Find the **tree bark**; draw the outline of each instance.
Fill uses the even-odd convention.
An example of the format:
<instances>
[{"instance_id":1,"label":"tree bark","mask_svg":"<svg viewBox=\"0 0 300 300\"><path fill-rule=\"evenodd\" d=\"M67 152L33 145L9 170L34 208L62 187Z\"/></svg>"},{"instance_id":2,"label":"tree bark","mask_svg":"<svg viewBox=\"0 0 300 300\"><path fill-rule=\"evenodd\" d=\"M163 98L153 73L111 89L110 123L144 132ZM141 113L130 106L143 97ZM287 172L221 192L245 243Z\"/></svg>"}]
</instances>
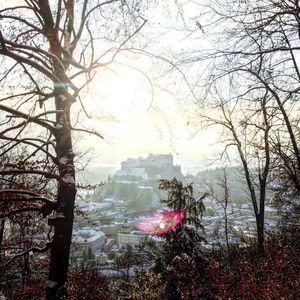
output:
<instances>
[{"instance_id":1,"label":"tree bark","mask_svg":"<svg viewBox=\"0 0 300 300\"><path fill-rule=\"evenodd\" d=\"M54 226L55 232L53 239L51 250L50 262L50 266L48 280L48 284L46 288L46 294L48 300L53 299L67 299L67 294L65 285L67 278L69 262L70 248L72 235L73 221L74 218L73 213L76 190L74 187L62 186L60 189L60 194L65 196L65 207L64 211L67 213L63 216L59 216L59 214L52 218L49 218L49 225Z\"/></svg>"},{"instance_id":2,"label":"tree bark","mask_svg":"<svg viewBox=\"0 0 300 300\"><path fill-rule=\"evenodd\" d=\"M57 95L55 101L57 110L65 112L57 114L55 135L56 139L56 149L60 179L58 183L57 206L56 215L49 218L49 225L53 226L55 231L51 248L50 265L48 284L46 288L47 299L65 299L67 296L65 285L67 279L72 232L74 216L74 207L76 192L75 177L74 157L70 124L70 102L62 100L64 96L64 90L58 87L56 90Z\"/></svg>"},{"instance_id":3,"label":"tree bark","mask_svg":"<svg viewBox=\"0 0 300 300\"><path fill-rule=\"evenodd\" d=\"M258 237L257 243L257 247L258 255L259 257L263 256L264 252L264 212L261 211L256 217L257 231L257 239Z\"/></svg>"},{"instance_id":4,"label":"tree bark","mask_svg":"<svg viewBox=\"0 0 300 300\"><path fill-rule=\"evenodd\" d=\"M2 252L1 250L3 241L4 233L5 223L5 219L1 219L0 222L0 262L1 260L1 252Z\"/></svg>"}]
</instances>

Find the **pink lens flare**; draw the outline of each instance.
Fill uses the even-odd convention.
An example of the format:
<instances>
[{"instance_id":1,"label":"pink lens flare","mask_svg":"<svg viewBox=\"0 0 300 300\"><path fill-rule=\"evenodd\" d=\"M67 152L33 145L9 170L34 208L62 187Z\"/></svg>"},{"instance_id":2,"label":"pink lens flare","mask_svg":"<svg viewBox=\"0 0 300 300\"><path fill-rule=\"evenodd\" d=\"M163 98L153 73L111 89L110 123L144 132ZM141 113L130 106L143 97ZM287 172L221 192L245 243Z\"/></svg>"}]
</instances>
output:
<instances>
[{"instance_id":1,"label":"pink lens flare","mask_svg":"<svg viewBox=\"0 0 300 300\"><path fill-rule=\"evenodd\" d=\"M176 211L165 211L156 213L150 216L145 218L136 225L137 228L142 231L146 233L158 235L163 235L177 227L183 220L185 216L184 211L178 210L174 210Z\"/></svg>"}]
</instances>

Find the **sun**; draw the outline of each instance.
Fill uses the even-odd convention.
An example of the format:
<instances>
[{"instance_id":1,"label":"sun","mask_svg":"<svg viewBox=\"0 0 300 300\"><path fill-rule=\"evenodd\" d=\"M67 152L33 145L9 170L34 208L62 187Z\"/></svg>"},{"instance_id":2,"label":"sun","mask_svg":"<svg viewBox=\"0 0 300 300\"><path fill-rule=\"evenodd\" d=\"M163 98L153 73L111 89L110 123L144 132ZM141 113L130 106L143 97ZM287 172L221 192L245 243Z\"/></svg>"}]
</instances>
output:
<instances>
[{"instance_id":1,"label":"sun","mask_svg":"<svg viewBox=\"0 0 300 300\"><path fill-rule=\"evenodd\" d=\"M151 80L146 73L150 66L146 58L140 58L130 59L129 58L121 59L121 62L116 61L109 65L97 70L93 81L88 88L88 96L91 98L87 102L87 109L94 112L101 108L101 112L114 116L115 119L120 121L132 118L141 113L146 111L152 100L152 86Z\"/></svg>"},{"instance_id":2,"label":"sun","mask_svg":"<svg viewBox=\"0 0 300 300\"><path fill-rule=\"evenodd\" d=\"M159 224L159 227L162 231L164 229L166 225L165 222L161 221Z\"/></svg>"}]
</instances>

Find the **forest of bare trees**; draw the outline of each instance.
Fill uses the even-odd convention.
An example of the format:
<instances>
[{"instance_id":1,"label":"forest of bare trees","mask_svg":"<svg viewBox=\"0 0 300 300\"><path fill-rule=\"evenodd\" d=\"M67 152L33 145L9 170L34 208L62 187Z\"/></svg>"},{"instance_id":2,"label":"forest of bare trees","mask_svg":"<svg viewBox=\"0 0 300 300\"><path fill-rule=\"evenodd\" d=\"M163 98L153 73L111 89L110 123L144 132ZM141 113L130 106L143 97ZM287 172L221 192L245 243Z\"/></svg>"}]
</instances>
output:
<instances>
[{"instance_id":1,"label":"forest of bare trees","mask_svg":"<svg viewBox=\"0 0 300 300\"><path fill-rule=\"evenodd\" d=\"M185 84L186 100L190 117L188 123L198 130L214 127L220 134L220 142L223 148L220 159L224 164L240 166L255 219L257 237L255 250L232 248L226 235L226 250L230 254L230 262L221 261L219 254L199 250L203 241L201 219L204 208L201 202L208 194L196 202L191 185L184 186L178 181L161 181L161 188L168 192L169 198L165 201L170 209L184 210L189 218L175 230L164 237L165 244L162 251L158 252L149 272L138 272L134 282L128 277L125 287L127 299L232 299L282 299L279 293L284 276L279 277L282 260L288 265L288 273L297 286L286 299L295 299L299 294L299 263L296 239L290 236L266 236L265 223L265 209L268 199L268 190L273 194L272 204L278 211L282 223L298 228L300 213L300 157L299 104L300 82L299 58L300 44L300 4L298 0L209 0L203 1L171 1L176 9L176 21L181 25L172 29L191 43L188 49L182 48L179 54L175 51L165 58L159 53L152 57L168 65L170 72L176 70ZM24 0L0 5L0 87L0 280L12 265L20 270L22 285L29 285L31 268L39 268L31 257L37 254L44 259L48 278L45 289L46 299L68 299L67 286L76 194L77 154L74 145L75 134L93 135L102 140L102 133L86 126L82 120L90 118L86 103L89 96L86 91L98 71L104 69L117 60L119 54L128 51L138 51L140 34L148 20L145 16L148 9L158 6L157 1L115 0L55 0ZM221 185L224 191L223 206L227 225L226 207L230 200L226 172ZM103 282L93 270L89 273L84 269L80 275L71 273L71 280L92 274L101 287ZM268 286L274 279L280 289L268 295ZM273 278L264 273L264 263L272 269ZM146 49L147 43L143 43L145 56L152 56L151 51ZM272 251L277 247L283 254L284 259ZM239 271L245 260L249 269ZM289 284L284 282L282 289L290 290ZM254 284L257 294L247 293L252 289ZM188 9L193 10L193 14L187 13ZM252 271L253 277L246 279Z\"/></svg>"},{"instance_id":2,"label":"forest of bare trees","mask_svg":"<svg viewBox=\"0 0 300 300\"><path fill-rule=\"evenodd\" d=\"M216 126L222 130L221 140L225 144L222 159L234 160L231 150L235 153L243 169L256 220L259 251L263 251L264 237L264 211L267 189L272 188L276 193L275 199L278 207L287 212L297 211L299 190L299 119L298 115L299 99L299 1L253 1L210 1L206 4L198 3L199 13L194 20L198 27L189 34L200 35L209 43L209 47L184 54L183 60L187 65L203 64L207 67L197 79L202 91L199 97L199 114L194 118L204 126Z\"/></svg>"}]
</instances>

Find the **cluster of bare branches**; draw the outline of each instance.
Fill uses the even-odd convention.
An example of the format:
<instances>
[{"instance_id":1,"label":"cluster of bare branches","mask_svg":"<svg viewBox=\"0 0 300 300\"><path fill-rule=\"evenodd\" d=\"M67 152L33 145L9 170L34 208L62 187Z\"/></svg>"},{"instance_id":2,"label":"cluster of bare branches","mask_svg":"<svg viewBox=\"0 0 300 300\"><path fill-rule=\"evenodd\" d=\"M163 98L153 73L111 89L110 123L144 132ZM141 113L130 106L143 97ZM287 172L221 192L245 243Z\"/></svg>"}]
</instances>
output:
<instances>
[{"instance_id":1,"label":"cluster of bare branches","mask_svg":"<svg viewBox=\"0 0 300 300\"><path fill-rule=\"evenodd\" d=\"M300 78L298 57L300 48L300 12L298 0L277 0L245 1L217 0L216 1L196 2L199 9L199 15L193 19L194 25L190 31L191 36L200 35L210 45L183 55L183 63L191 66L201 63L205 69L198 78L198 90L202 92L202 101L198 103L200 109L196 119L201 120L203 126L219 126L222 130L222 141L226 147L221 157L232 160L235 155L241 163L256 217L259 251L263 252L264 236L264 210L267 200L267 189L271 190L284 206L293 202L297 205L299 190L300 151L299 146L299 120L297 114L299 107Z\"/></svg>"},{"instance_id":2,"label":"cluster of bare branches","mask_svg":"<svg viewBox=\"0 0 300 300\"><path fill-rule=\"evenodd\" d=\"M50 265L47 295L48 299L58 299L65 296L65 284L67 277L76 190L73 137L74 132L90 134L103 138L102 134L92 129L78 126L78 116L73 116L71 108L74 104L81 106L78 113L90 117L85 104L87 95L84 91L96 75L96 69L104 68L116 60L117 54L129 46L133 48L133 41L147 21L142 14L147 7L147 1L122 1L116 0L100 1L96 0L90 1L59 0L55 1L33 0L26 0L16 6L2 5L0 11L1 24L0 35L0 57L1 61L0 82L2 93L0 100L0 182L1 186L0 195L1 245L5 239L6 221L32 218L33 214L48 218L48 223L53 232L43 246L33 243L28 244L20 252L10 251L8 261L3 263L6 266L22 256L28 258L28 253L50 251Z\"/></svg>"}]
</instances>

